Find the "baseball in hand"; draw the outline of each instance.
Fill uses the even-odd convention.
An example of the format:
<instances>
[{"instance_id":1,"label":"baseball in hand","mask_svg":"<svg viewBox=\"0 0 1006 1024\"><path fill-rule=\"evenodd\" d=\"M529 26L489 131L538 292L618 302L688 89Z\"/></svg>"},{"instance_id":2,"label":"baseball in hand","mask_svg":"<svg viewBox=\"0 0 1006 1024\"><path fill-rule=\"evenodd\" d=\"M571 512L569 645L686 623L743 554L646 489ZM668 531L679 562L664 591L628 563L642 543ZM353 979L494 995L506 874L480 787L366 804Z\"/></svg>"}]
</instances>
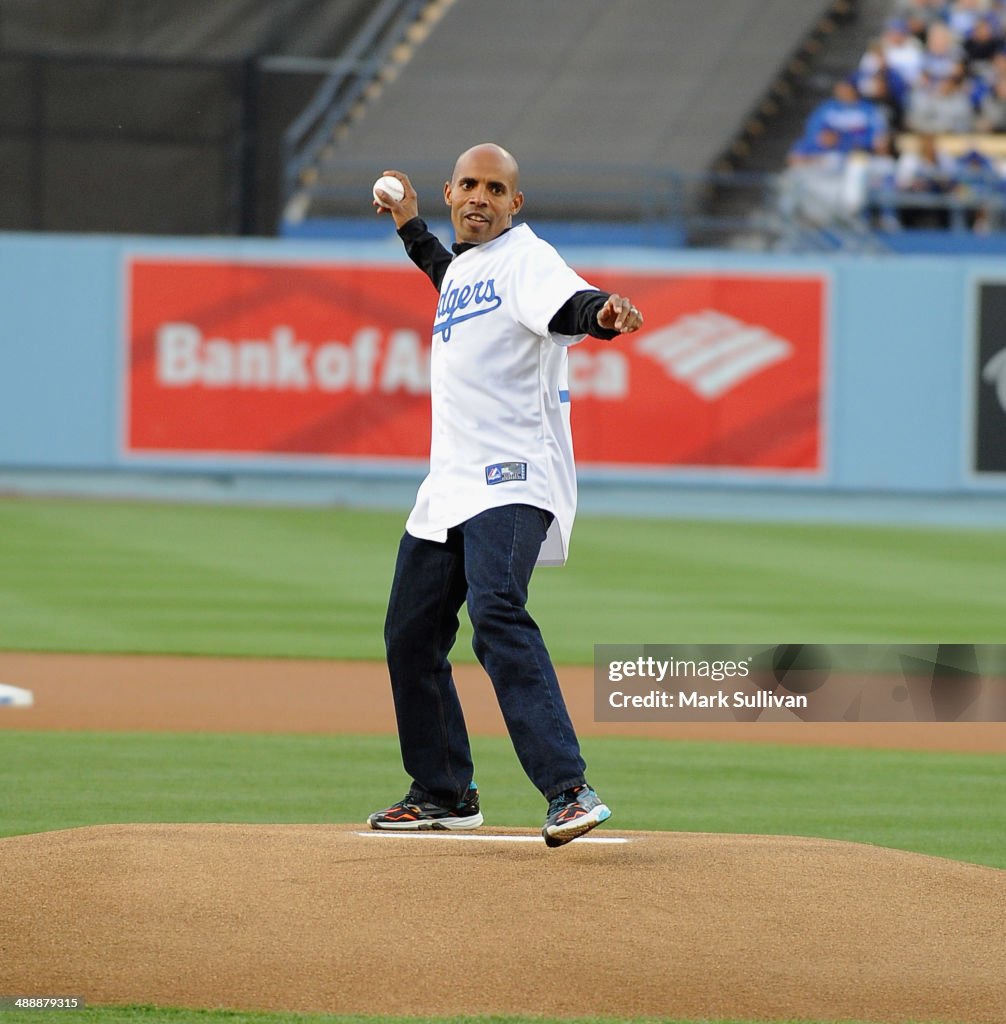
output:
<instances>
[{"instance_id":1,"label":"baseball in hand","mask_svg":"<svg viewBox=\"0 0 1006 1024\"><path fill-rule=\"evenodd\" d=\"M405 195L405 190L403 184L399 179L389 175L384 175L377 179L373 187L374 200L383 207L383 203L377 194L379 190L384 192L397 202L401 201Z\"/></svg>"}]
</instances>

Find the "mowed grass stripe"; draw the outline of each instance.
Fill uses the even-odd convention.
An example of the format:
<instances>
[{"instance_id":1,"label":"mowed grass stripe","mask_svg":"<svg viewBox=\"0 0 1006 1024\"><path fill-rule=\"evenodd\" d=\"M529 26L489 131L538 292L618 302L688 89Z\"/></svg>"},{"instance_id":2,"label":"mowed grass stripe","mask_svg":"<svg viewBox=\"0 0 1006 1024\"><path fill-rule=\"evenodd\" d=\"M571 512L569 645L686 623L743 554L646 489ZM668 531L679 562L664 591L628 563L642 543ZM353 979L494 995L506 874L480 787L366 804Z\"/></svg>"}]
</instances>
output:
<instances>
[{"instance_id":1,"label":"mowed grass stripe","mask_svg":"<svg viewBox=\"0 0 1006 1024\"><path fill-rule=\"evenodd\" d=\"M295 657L381 658L383 615L404 513L337 509L291 509L11 499L0 501L0 649L171 653ZM531 605L557 662L589 663L594 643L661 642L1003 642L1006 592L1001 586L1001 566L1006 558L1006 531L594 518L582 516L575 529L570 563L563 570L540 569L532 583ZM472 661L467 623L454 650L458 661Z\"/></svg>"},{"instance_id":2,"label":"mowed grass stripe","mask_svg":"<svg viewBox=\"0 0 1006 1024\"><path fill-rule=\"evenodd\" d=\"M10 541L0 553L0 647L13 649L154 652L250 655L376 657L380 652L380 621L394 557L394 540L375 536L369 517L314 511L81 502L0 502L0 530ZM356 571L364 565L370 572L370 583Z\"/></svg>"},{"instance_id":3,"label":"mowed grass stripe","mask_svg":"<svg viewBox=\"0 0 1006 1024\"><path fill-rule=\"evenodd\" d=\"M139 1006L115 1008L89 1008L71 1011L12 1011L3 1013L4 1024L75 1024L92 1021L110 1024L751 1024L744 1021L719 1019L691 1020L664 1017L652 1018L579 1017L558 1019L539 1016L530 1017L507 1015L438 1017L398 1017L363 1015L344 1015L206 1010L166 1009ZM816 1024L812 1021L779 1020L763 1024ZM868 1024L861 1021L830 1021L826 1024Z\"/></svg>"},{"instance_id":4,"label":"mowed grass stripe","mask_svg":"<svg viewBox=\"0 0 1006 1024\"><path fill-rule=\"evenodd\" d=\"M880 845L1005 868L1006 801L1002 799L1002 760L1000 756L604 738L592 738L583 743L593 782L613 808L612 828L812 836ZM370 812L401 797L407 788L394 737L38 732L0 732L0 836L107 823L181 822L294 823L363 822ZM473 752L488 825L540 827L546 805L522 774L508 739L474 736Z\"/></svg>"}]
</instances>

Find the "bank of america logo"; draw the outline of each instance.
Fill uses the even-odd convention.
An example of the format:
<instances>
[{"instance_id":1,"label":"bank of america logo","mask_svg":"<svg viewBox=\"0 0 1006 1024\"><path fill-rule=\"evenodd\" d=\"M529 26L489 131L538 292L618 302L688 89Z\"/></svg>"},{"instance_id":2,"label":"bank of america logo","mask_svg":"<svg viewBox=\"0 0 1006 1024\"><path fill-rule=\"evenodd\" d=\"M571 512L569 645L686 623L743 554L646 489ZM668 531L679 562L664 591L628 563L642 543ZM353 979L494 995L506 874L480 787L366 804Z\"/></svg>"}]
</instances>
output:
<instances>
[{"instance_id":1,"label":"bank of america logo","mask_svg":"<svg viewBox=\"0 0 1006 1024\"><path fill-rule=\"evenodd\" d=\"M638 343L637 350L659 362L671 378L680 382L704 399L714 400L771 366L789 358L793 352L793 344L774 334L766 328L750 324L714 310L705 310L682 318L662 329L649 332Z\"/></svg>"}]
</instances>

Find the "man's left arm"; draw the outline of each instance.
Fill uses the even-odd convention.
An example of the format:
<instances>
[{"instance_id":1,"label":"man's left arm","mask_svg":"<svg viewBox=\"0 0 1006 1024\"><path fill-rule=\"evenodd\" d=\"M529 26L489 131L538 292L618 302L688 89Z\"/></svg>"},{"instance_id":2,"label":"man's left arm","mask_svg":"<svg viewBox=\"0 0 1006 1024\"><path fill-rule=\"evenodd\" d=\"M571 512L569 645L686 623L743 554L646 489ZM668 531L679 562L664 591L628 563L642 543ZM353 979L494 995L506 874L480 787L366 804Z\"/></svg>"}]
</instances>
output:
<instances>
[{"instance_id":1,"label":"man's left arm","mask_svg":"<svg viewBox=\"0 0 1006 1024\"><path fill-rule=\"evenodd\" d=\"M568 336L585 335L607 340L620 335L637 331L643 325L643 317L627 297L592 289L575 292L560 308L549 323L549 332Z\"/></svg>"}]
</instances>

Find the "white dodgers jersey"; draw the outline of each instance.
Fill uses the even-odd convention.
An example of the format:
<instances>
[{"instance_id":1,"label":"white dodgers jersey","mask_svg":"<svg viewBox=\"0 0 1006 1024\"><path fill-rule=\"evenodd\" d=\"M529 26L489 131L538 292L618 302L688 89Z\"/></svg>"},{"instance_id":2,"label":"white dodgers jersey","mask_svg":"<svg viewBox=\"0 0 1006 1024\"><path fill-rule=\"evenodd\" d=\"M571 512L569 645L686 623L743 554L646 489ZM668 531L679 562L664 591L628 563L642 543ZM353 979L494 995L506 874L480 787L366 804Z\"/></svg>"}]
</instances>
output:
<instances>
[{"instance_id":1,"label":"white dodgers jersey","mask_svg":"<svg viewBox=\"0 0 1006 1024\"><path fill-rule=\"evenodd\" d=\"M452 261L443 280L433 330L431 366L432 427L430 469L405 527L412 536L444 543L447 530L494 506L527 504L551 511L556 516L539 554L538 565L560 565L565 562L576 506L576 483L569 413L567 346L584 338L550 334L547 324L573 293L593 288L569 267L551 245L538 238L527 225L519 225L490 241L468 249Z\"/></svg>"}]
</instances>

